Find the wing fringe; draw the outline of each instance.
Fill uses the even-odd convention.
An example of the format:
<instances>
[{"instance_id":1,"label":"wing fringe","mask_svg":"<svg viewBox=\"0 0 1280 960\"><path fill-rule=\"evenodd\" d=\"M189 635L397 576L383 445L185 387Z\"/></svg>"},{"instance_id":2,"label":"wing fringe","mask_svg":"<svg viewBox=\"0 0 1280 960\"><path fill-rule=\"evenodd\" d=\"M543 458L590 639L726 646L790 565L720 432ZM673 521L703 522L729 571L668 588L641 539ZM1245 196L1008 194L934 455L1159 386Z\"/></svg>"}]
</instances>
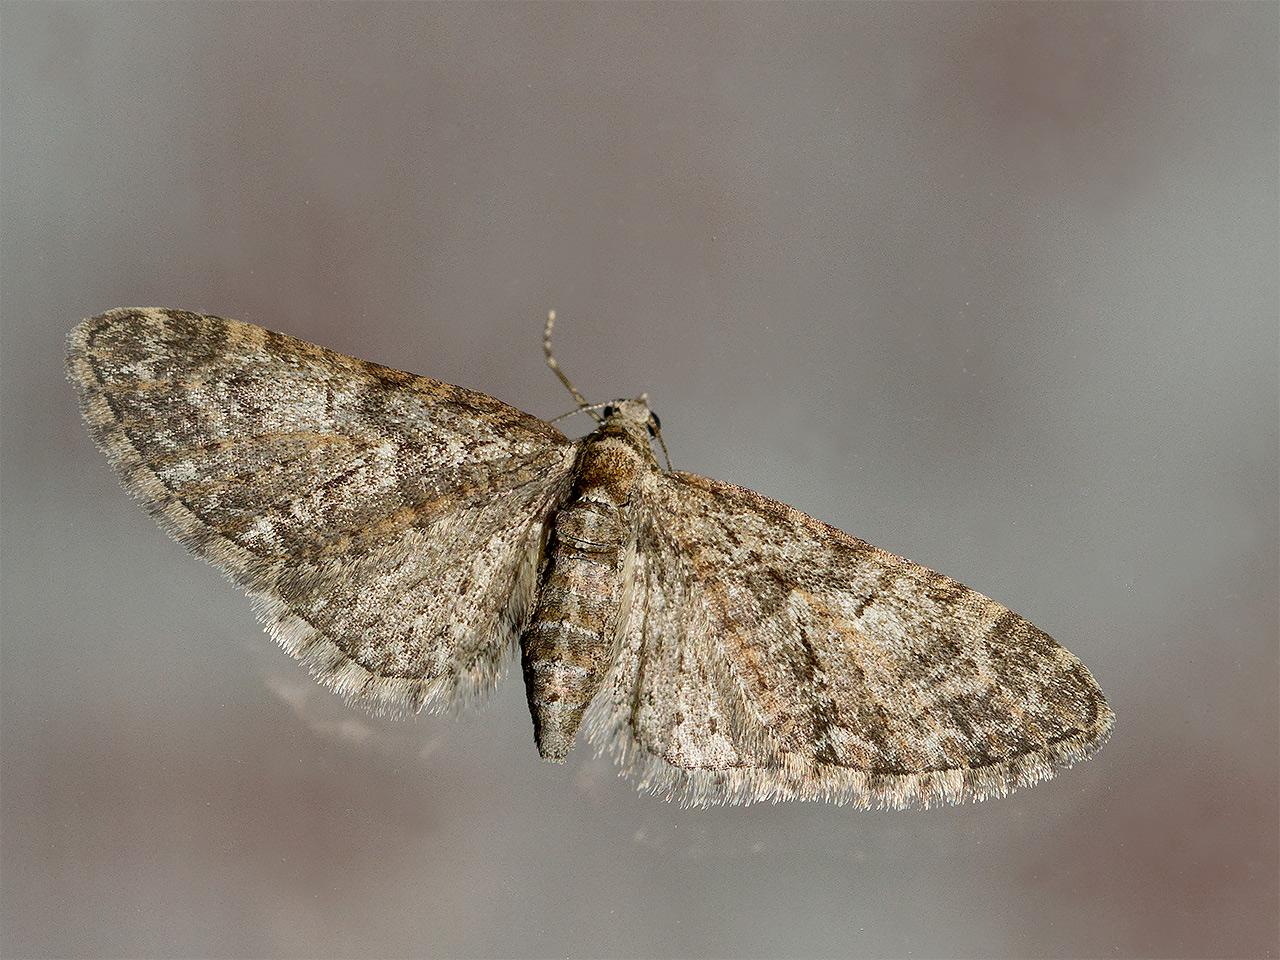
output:
<instances>
[{"instance_id":1,"label":"wing fringe","mask_svg":"<svg viewBox=\"0 0 1280 960\"><path fill-rule=\"evenodd\" d=\"M878 810L923 809L981 801L1010 794L1017 789L1048 780L1057 773L1087 759L1109 739L1114 723L1114 712L1103 702L1089 728L1050 742L1039 749L983 766L901 774L878 774L836 765L816 765L783 757L777 766L745 766L719 770L682 769L640 746L630 728L628 711L609 702L605 708L593 712L584 724L589 742L596 748L597 757L606 754L621 767L619 776L636 781L640 790L686 807L703 808L720 805L742 805L759 802L818 801Z\"/></svg>"}]
</instances>

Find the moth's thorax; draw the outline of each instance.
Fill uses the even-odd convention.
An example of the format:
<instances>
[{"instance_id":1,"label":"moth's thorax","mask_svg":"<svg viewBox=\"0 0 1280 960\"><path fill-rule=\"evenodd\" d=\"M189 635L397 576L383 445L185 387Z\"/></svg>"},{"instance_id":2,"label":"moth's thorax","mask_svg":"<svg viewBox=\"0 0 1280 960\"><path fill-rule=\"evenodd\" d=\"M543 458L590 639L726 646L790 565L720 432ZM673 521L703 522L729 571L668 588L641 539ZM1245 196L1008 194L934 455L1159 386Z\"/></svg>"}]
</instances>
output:
<instances>
[{"instance_id":1,"label":"moth's thorax","mask_svg":"<svg viewBox=\"0 0 1280 960\"><path fill-rule=\"evenodd\" d=\"M635 534L632 502L636 488L646 475L658 470L646 437L608 423L582 442L575 467L573 490L565 504L552 516L546 562L540 574L536 608L521 641L526 685L539 751L544 758L561 761L567 755L584 712L607 674L619 626L625 620Z\"/></svg>"},{"instance_id":2,"label":"moth's thorax","mask_svg":"<svg viewBox=\"0 0 1280 960\"><path fill-rule=\"evenodd\" d=\"M658 470L647 436L639 437L623 429L607 425L583 440L575 469L574 491L577 496L602 500L621 506L629 503L636 485L647 474Z\"/></svg>"}]
</instances>

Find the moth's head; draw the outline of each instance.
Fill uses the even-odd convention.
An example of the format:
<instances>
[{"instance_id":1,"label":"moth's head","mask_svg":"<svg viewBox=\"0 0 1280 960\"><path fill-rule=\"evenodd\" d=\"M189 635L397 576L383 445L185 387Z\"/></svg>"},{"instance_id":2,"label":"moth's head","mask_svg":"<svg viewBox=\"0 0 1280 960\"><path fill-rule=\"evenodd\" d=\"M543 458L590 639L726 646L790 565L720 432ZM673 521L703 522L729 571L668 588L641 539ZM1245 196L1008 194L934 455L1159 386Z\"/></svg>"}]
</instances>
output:
<instances>
[{"instance_id":1,"label":"moth's head","mask_svg":"<svg viewBox=\"0 0 1280 960\"><path fill-rule=\"evenodd\" d=\"M657 415L650 410L646 394L641 394L638 398L614 400L604 406L601 411L602 419L602 428L624 429L627 433L640 437L654 437L658 435L661 425Z\"/></svg>"}]
</instances>

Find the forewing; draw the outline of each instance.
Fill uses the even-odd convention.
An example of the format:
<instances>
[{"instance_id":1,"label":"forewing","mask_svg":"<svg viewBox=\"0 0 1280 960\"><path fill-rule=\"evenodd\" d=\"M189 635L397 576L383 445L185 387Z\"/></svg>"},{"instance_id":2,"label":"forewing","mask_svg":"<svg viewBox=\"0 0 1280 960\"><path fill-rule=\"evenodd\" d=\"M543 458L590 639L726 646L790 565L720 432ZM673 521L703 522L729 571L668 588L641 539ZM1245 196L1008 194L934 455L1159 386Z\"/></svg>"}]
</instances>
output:
<instances>
[{"instance_id":1,"label":"forewing","mask_svg":"<svg viewBox=\"0 0 1280 960\"><path fill-rule=\"evenodd\" d=\"M247 323L172 310L124 308L84 321L69 334L68 374L79 390L84 420L126 487L180 541L218 566L252 595L262 620L284 648L307 663L319 680L378 709L417 709L486 687L528 612L547 513L564 493L574 449L557 429L483 394L351 358Z\"/></svg>"},{"instance_id":2,"label":"forewing","mask_svg":"<svg viewBox=\"0 0 1280 960\"><path fill-rule=\"evenodd\" d=\"M652 786L694 803L819 798L870 806L928 805L997 795L1043 778L1091 753L1108 735L1113 716L1089 671L1076 658L1019 615L949 578L883 551L750 490L685 473L660 476L648 493L637 553L635 595L612 688L611 721L597 726L630 745L630 759ZM631 701L617 693L631 685Z\"/></svg>"}]
</instances>

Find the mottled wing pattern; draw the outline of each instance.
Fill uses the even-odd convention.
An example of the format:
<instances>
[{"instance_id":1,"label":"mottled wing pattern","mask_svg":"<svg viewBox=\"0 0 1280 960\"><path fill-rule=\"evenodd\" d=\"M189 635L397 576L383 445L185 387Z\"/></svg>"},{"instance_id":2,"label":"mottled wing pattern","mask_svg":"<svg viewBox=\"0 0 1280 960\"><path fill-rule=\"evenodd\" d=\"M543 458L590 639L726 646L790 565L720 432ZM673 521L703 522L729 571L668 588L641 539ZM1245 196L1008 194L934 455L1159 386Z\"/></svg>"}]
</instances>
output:
<instances>
[{"instance_id":1,"label":"mottled wing pattern","mask_svg":"<svg viewBox=\"0 0 1280 960\"><path fill-rule=\"evenodd\" d=\"M1020 616L948 577L899 558L750 490L688 474L660 476L648 492L635 565L635 594L619 643L619 657L590 727L598 742L612 743L649 788L694 804L772 799L824 799L870 807L922 806L1002 795L1089 755L1108 736L1113 716L1090 673L1079 660Z\"/></svg>"},{"instance_id":2,"label":"mottled wing pattern","mask_svg":"<svg viewBox=\"0 0 1280 960\"><path fill-rule=\"evenodd\" d=\"M69 334L68 375L79 389L85 421L127 488L173 536L223 570L252 595L260 617L280 644L342 695L378 710L417 710L489 687L529 613L547 516L565 492L575 448L552 426L485 395L351 358L251 324L172 310L124 308L84 321Z\"/></svg>"}]
</instances>

